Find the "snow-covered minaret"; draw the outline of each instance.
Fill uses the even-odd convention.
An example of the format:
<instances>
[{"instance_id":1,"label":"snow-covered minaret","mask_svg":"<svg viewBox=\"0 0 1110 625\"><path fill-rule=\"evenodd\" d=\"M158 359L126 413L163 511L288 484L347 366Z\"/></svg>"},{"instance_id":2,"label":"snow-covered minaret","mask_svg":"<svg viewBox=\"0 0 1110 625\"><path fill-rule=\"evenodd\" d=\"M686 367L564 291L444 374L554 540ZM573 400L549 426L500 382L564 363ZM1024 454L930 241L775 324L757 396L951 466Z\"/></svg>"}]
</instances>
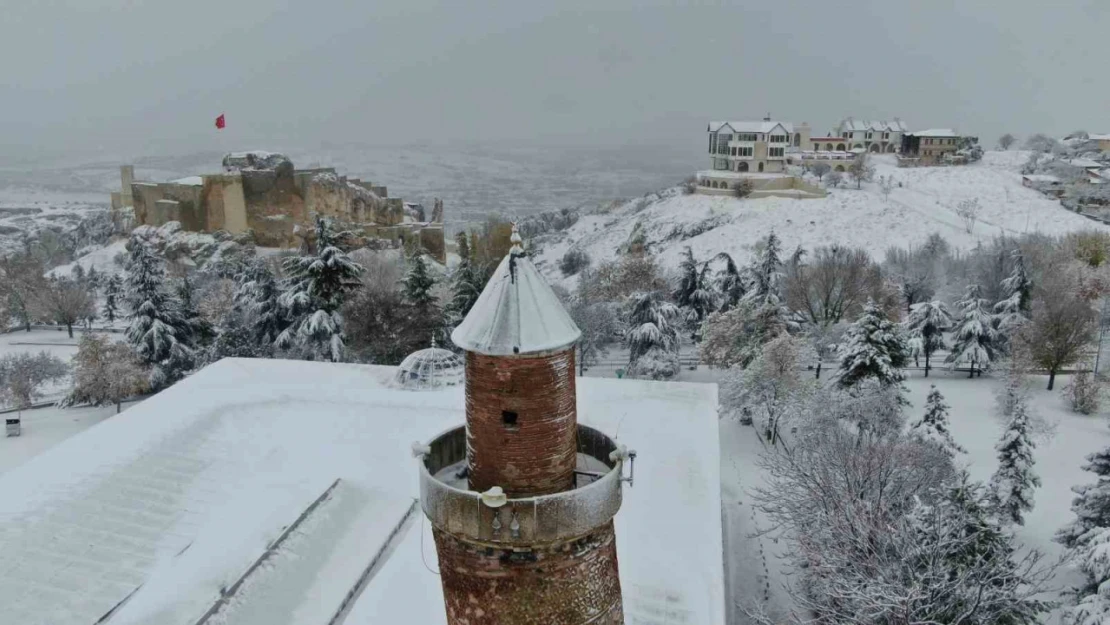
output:
<instances>
[{"instance_id":1,"label":"snow-covered minaret","mask_svg":"<svg viewBox=\"0 0 1110 625\"><path fill-rule=\"evenodd\" d=\"M523 250L521 239L514 226L511 250L500 264L468 315L452 334L453 341L466 352L466 425L413 450L422 459L421 502L433 526L449 625L537 624L552 625L623 624L613 519L620 506L623 465L631 455L605 434L577 423L574 344L582 334ZM450 483L466 475L466 482Z\"/></svg>"}]
</instances>

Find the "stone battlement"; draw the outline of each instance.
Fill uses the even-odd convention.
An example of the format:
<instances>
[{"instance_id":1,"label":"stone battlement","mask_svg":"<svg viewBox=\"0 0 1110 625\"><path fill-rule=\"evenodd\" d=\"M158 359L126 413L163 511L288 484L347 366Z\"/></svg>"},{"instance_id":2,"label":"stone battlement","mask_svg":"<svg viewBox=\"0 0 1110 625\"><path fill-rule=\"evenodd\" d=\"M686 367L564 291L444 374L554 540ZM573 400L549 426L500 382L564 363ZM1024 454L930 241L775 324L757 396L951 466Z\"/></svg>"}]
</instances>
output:
<instances>
[{"instance_id":1,"label":"stone battlement","mask_svg":"<svg viewBox=\"0 0 1110 625\"><path fill-rule=\"evenodd\" d=\"M315 214L333 218L347 228L368 237L391 240L401 244L413 240L441 262L446 261L441 209L434 213L430 222L414 222L408 218L402 198L390 198L386 187L338 174L334 168L296 169L291 161L282 154L259 152L230 153L223 160L224 171L162 183L133 181L133 166L121 167L122 191L111 196L113 211L133 207L135 225L161 226L170 221L178 221L185 230L201 232L227 231L233 234L251 232L258 246L291 248L299 246L298 229L310 228Z\"/></svg>"}]
</instances>

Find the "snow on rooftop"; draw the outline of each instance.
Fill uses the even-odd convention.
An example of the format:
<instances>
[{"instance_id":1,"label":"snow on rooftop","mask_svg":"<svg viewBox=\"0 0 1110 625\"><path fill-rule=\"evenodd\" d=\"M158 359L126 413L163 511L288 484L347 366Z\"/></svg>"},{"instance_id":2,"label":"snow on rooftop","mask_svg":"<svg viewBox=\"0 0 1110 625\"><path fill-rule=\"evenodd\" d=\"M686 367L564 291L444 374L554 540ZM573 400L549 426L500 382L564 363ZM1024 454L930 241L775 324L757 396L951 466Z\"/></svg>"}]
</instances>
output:
<instances>
[{"instance_id":1,"label":"snow on rooftop","mask_svg":"<svg viewBox=\"0 0 1110 625\"><path fill-rule=\"evenodd\" d=\"M417 463L409 446L465 422L462 388L413 393L389 387L395 368L276 360L225 359L117 416L111 417L0 476L0 601L6 622L90 625L130 596L110 618L111 625L192 625L289 528L272 557L252 573L211 622L239 625L262 623L326 623L340 602L377 557L370 580L345 621L349 624L446 623L435 551L426 520L413 503L419 492ZM634 488L625 489L623 508L616 518L622 587L630 622L662 623L664 610L691 623L724 623L724 594L716 385L580 378L577 383L579 421L611 433L638 452Z\"/></svg>"},{"instance_id":2,"label":"snow on rooftop","mask_svg":"<svg viewBox=\"0 0 1110 625\"><path fill-rule=\"evenodd\" d=\"M907 130L906 125L900 120L896 119L892 121L882 120L857 120L853 118L847 118L841 122L841 129L850 131L859 130L885 131L902 132Z\"/></svg>"},{"instance_id":3,"label":"snow on rooftop","mask_svg":"<svg viewBox=\"0 0 1110 625\"><path fill-rule=\"evenodd\" d=\"M1110 134L1090 134L1088 136L1089 140L1106 141L1110 141Z\"/></svg>"},{"instance_id":4,"label":"snow on rooftop","mask_svg":"<svg viewBox=\"0 0 1110 625\"><path fill-rule=\"evenodd\" d=\"M955 130L951 129L942 128L940 129L929 129L907 133L913 136L922 137L956 137L960 136Z\"/></svg>"},{"instance_id":5,"label":"snow on rooftop","mask_svg":"<svg viewBox=\"0 0 1110 625\"><path fill-rule=\"evenodd\" d=\"M1022 177L1032 182L1058 183L1060 180L1057 176L1044 174L1027 174Z\"/></svg>"},{"instance_id":6,"label":"snow on rooftop","mask_svg":"<svg viewBox=\"0 0 1110 625\"><path fill-rule=\"evenodd\" d=\"M520 238L514 229L513 238L514 248L501 262L465 319L452 333L452 341L462 349L489 355L510 355L520 353L533 353L566 347L577 341L581 332L546 281L520 247Z\"/></svg>"},{"instance_id":7,"label":"snow on rooftop","mask_svg":"<svg viewBox=\"0 0 1110 625\"><path fill-rule=\"evenodd\" d=\"M753 133L769 133L777 126L781 126L788 133L794 133L794 128L791 122L765 121L713 121L709 122L709 132L717 132L722 130L726 126L734 132Z\"/></svg>"},{"instance_id":8,"label":"snow on rooftop","mask_svg":"<svg viewBox=\"0 0 1110 625\"><path fill-rule=\"evenodd\" d=\"M183 185L196 186L203 186L203 178L200 176L190 176L170 181L171 183Z\"/></svg>"},{"instance_id":9,"label":"snow on rooftop","mask_svg":"<svg viewBox=\"0 0 1110 625\"><path fill-rule=\"evenodd\" d=\"M1099 168L1103 167L1103 164L1094 160L1086 158L1073 158L1068 162L1073 166L1083 168Z\"/></svg>"}]
</instances>

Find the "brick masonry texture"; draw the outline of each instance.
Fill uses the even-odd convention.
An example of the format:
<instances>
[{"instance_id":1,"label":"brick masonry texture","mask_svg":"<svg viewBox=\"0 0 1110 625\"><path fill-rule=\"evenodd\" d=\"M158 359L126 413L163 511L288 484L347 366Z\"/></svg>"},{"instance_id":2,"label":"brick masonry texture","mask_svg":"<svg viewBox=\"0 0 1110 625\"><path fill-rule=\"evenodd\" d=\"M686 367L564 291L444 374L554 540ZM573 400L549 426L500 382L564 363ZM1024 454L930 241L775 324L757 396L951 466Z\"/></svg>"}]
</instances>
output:
<instances>
[{"instance_id":1,"label":"brick masonry texture","mask_svg":"<svg viewBox=\"0 0 1110 625\"><path fill-rule=\"evenodd\" d=\"M484 491L493 486L501 486L510 497L526 497L560 492L573 488L577 437L574 349L570 349L548 354L511 357L483 355L471 352L466 353L466 399L469 482L471 490ZM506 412L516 414L515 423L506 423Z\"/></svg>"},{"instance_id":2,"label":"brick masonry texture","mask_svg":"<svg viewBox=\"0 0 1110 625\"><path fill-rule=\"evenodd\" d=\"M449 625L615 625L624 623L614 530L611 522L577 540L527 551L516 551L464 541L439 530L434 530Z\"/></svg>"}]
</instances>

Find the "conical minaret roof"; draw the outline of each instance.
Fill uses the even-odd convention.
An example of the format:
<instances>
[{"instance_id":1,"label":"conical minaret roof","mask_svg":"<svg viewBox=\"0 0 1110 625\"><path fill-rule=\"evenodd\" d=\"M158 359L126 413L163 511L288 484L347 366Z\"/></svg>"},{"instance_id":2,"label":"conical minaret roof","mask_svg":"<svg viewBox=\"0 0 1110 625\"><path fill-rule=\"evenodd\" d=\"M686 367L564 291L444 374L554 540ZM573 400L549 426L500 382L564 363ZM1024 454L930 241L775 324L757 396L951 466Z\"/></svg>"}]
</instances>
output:
<instances>
[{"instance_id":1,"label":"conical minaret roof","mask_svg":"<svg viewBox=\"0 0 1110 625\"><path fill-rule=\"evenodd\" d=\"M452 334L452 341L462 349L487 355L507 355L533 353L563 348L576 342L582 334L548 284L524 253L519 235L514 225L512 237L513 247L499 265L467 316Z\"/></svg>"}]
</instances>

